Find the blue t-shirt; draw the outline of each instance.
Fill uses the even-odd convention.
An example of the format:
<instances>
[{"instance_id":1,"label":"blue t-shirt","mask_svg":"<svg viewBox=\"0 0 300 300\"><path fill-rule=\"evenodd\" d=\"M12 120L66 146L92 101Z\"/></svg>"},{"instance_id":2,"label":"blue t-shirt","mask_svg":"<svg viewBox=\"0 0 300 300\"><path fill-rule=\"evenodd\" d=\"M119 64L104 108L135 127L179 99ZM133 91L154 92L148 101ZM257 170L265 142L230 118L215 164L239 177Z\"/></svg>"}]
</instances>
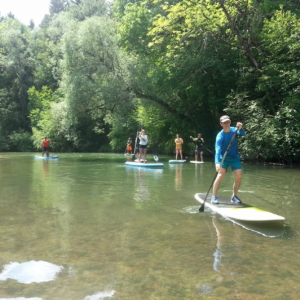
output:
<instances>
[{"instance_id":1,"label":"blue t-shirt","mask_svg":"<svg viewBox=\"0 0 300 300\"><path fill-rule=\"evenodd\" d=\"M243 128L239 130L235 127L230 127L230 131L227 133L222 130L219 132L216 138L215 149L215 163L221 163L224 154L233 136L236 131L238 136L243 136L245 135L245 131ZM239 156L238 149L238 142L237 138L235 138L227 154L227 157L230 158L238 157Z\"/></svg>"}]
</instances>

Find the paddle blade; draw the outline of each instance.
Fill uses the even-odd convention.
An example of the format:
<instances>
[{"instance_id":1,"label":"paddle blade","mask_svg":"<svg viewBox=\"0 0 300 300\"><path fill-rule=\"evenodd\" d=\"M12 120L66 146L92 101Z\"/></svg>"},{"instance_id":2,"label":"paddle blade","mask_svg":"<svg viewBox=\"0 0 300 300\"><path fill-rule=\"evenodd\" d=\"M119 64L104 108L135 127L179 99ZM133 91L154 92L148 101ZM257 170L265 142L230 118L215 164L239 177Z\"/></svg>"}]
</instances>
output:
<instances>
[{"instance_id":1,"label":"paddle blade","mask_svg":"<svg viewBox=\"0 0 300 300\"><path fill-rule=\"evenodd\" d=\"M155 155L154 154L154 159L157 163L159 160L159 158Z\"/></svg>"},{"instance_id":2,"label":"paddle blade","mask_svg":"<svg viewBox=\"0 0 300 300\"><path fill-rule=\"evenodd\" d=\"M204 204L206 203L203 203L199 209L199 212L204 212Z\"/></svg>"}]
</instances>

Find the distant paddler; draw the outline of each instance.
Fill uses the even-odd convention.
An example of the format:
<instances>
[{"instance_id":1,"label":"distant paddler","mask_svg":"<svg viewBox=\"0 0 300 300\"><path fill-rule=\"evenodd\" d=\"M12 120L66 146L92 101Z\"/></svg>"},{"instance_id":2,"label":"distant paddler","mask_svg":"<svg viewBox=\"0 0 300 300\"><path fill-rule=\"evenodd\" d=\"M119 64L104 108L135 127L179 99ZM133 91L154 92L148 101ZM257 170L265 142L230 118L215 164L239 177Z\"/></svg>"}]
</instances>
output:
<instances>
[{"instance_id":1,"label":"distant paddler","mask_svg":"<svg viewBox=\"0 0 300 300\"><path fill-rule=\"evenodd\" d=\"M132 154L132 139L130 138L128 138L127 143L127 148L126 146L127 152L127 154Z\"/></svg>"},{"instance_id":2,"label":"distant paddler","mask_svg":"<svg viewBox=\"0 0 300 300\"><path fill-rule=\"evenodd\" d=\"M191 136L190 137L195 144L195 161L198 161L198 157L200 156L200 162L204 162L203 159L203 148L204 140L201 133L198 133L197 137L195 138Z\"/></svg>"},{"instance_id":3,"label":"distant paddler","mask_svg":"<svg viewBox=\"0 0 300 300\"><path fill-rule=\"evenodd\" d=\"M183 139L179 137L181 136L178 134L176 134L175 145L176 143L176 161L178 158L178 154L180 154L181 158L181 160L183 160L182 149Z\"/></svg>"},{"instance_id":4,"label":"distant paddler","mask_svg":"<svg viewBox=\"0 0 300 300\"><path fill-rule=\"evenodd\" d=\"M43 148L42 153L42 155L43 157L45 152L46 154L46 156L49 157L49 149L50 143L49 139L46 138L48 137L45 137L42 142L42 150Z\"/></svg>"},{"instance_id":5,"label":"distant paddler","mask_svg":"<svg viewBox=\"0 0 300 300\"><path fill-rule=\"evenodd\" d=\"M147 148L148 141L148 137L144 129L142 129L138 137L139 139L139 162L141 161L146 162Z\"/></svg>"}]
</instances>

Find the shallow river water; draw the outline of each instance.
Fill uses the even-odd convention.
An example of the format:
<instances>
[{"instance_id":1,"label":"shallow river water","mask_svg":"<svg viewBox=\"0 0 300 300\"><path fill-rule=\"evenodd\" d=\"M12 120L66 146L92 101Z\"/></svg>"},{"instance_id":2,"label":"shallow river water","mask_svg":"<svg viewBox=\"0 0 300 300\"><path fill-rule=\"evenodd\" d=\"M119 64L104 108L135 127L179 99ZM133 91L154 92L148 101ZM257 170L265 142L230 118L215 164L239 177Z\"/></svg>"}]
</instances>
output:
<instances>
[{"instance_id":1,"label":"shallow river water","mask_svg":"<svg viewBox=\"0 0 300 300\"><path fill-rule=\"evenodd\" d=\"M269 228L263 225L253 228L245 228L210 212L198 213L199 206L194 197L195 193L207 191L215 174L214 165L210 162L200 165L188 163L181 165L168 165L168 157L160 157L160 162L166 163L163 169L151 169L128 167L123 164L127 158L119 154L59 154L59 160L53 161L36 160L33 153L0 153L0 300L153 300L235 299L250 300L270 299L274 300L299 299L300 279L300 243L299 239L300 225L300 199L299 194L300 168L243 164L243 181L239 195L244 202L286 217L286 222L282 226ZM229 172L224 180L219 194L230 197L233 178Z\"/></svg>"}]
</instances>

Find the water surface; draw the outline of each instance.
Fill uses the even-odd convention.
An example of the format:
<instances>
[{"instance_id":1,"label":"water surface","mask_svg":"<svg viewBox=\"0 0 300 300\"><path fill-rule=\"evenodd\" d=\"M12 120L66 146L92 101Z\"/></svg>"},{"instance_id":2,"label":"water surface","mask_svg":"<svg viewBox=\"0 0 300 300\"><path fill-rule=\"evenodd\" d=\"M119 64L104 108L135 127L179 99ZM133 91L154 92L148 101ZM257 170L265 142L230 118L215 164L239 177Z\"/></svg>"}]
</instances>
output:
<instances>
[{"instance_id":1,"label":"water surface","mask_svg":"<svg viewBox=\"0 0 300 300\"><path fill-rule=\"evenodd\" d=\"M284 216L286 220L283 228L265 228L261 226L251 231L210 212L197 213L199 206L194 199L194 194L207 191L215 174L212 163L175 165L167 164L169 157L160 157L160 161L165 163L164 169L143 169L124 166L125 156L116 154L60 154L60 159L56 161L34 160L34 153L1 153L0 158L0 228L1 232L0 249L0 299L29 300L94 300L106 299L133 300L253 299L298 299L300 285L299 220L300 201L299 194L300 170L296 168L243 165L244 173L240 196L245 202ZM222 184L220 194L230 197L233 176L229 173Z\"/></svg>"}]
</instances>

